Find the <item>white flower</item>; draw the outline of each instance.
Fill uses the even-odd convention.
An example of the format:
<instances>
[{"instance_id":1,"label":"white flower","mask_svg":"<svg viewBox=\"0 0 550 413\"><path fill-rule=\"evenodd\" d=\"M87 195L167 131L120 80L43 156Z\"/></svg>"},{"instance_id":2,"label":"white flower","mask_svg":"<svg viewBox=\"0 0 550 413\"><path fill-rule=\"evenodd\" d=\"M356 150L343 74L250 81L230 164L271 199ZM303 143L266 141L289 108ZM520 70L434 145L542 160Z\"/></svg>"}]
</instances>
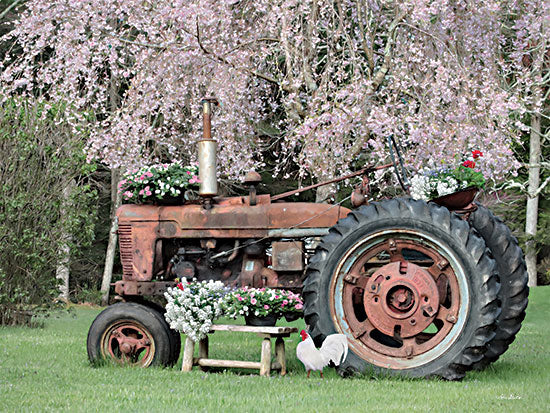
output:
<instances>
[{"instance_id":1,"label":"white flower","mask_svg":"<svg viewBox=\"0 0 550 413\"><path fill-rule=\"evenodd\" d=\"M188 335L192 340L197 341L204 337L210 330L214 318L219 317L222 313L219 301L223 298L223 293L225 290L224 284L220 281L198 282L194 281L182 290L175 288L169 288L165 294L167 300L165 317L171 328Z\"/></svg>"}]
</instances>

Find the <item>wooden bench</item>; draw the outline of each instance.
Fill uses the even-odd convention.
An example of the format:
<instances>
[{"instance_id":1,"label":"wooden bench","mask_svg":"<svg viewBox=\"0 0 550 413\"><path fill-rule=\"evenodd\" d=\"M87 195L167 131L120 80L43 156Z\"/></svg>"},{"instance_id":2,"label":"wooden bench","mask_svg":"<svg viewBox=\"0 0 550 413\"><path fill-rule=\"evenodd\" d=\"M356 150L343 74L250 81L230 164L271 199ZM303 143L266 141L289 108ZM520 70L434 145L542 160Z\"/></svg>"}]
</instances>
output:
<instances>
[{"instance_id":1,"label":"wooden bench","mask_svg":"<svg viewBox=\"0 0 550 413\"><path fill-rule=\"evenodd\" d=\"M210 367L254 369L259 369L262 376L269 376L272 370L280 370L281 375L286 375L286 362L284 337L289 337L291 333L296 333L298 330L294 327L264 327L233 325L213 325L209 334L218 331L253 333L257 334L263 338L261 345L261 357L259 362L252 361L226 360L213 359L209 358L209 345L208 336L199 341L199 358L193 358L195 342L187 337L184 347L184 354L183 358L182 371L191 371L193 366L197 365L203 368ZM271 338L275 338L275 357L276 361L272 362L271 345Z\"/></svg>"}]
</instances>

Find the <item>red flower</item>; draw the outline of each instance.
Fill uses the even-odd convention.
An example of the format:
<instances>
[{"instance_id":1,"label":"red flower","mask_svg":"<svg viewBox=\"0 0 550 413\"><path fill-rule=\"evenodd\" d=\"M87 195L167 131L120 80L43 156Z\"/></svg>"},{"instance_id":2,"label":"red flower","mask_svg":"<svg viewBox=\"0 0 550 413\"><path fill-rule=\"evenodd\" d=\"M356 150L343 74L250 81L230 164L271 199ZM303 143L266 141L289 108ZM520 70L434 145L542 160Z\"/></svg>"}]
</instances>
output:
<instances>
[{"instance_id":1,"label":"red flower","mask_svg":"<svg viewBox=\"0 0 550 413\"><path fill-rule=\"evenodd\" d=\"M473 158L476 159L483 156L483 153L482 152L478 150L473 150L475 151L472 151Z\"/></svg>"},{"instance_id":2,"label":"red flower","mask_svg":"<svg viewBox=\"0 0 550 413\"><path fill-rule=\"evenodd\" d=\"M475 166L475 162L468 160L464 162L463 163L462 165L467 168L472 168L472 170Z\"/></svg>"},{"instance_id":3,"label":"red flower","mask_svg":"<svg viewBox=\"0 0 550 413\"><path fill-rule=\"evenodd\" d=\"M181 290L184 290L183 284L180 282L176 284L176 287Z\"/></svg>"}]
</instances>

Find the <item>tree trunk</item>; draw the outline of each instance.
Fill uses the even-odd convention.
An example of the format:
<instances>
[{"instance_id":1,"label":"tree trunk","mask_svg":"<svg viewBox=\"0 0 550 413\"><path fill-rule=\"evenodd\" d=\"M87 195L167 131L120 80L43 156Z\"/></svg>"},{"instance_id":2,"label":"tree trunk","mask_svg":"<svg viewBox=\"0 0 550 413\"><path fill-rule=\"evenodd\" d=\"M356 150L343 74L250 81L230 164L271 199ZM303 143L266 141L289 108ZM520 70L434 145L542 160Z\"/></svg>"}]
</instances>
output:
<instances>
[{"instance_id":1,"label":"tree trunk","mask_svg":"<svg viewBox=\"0 0 550 413\"><path fill-rule=\"evenodd\" d=\"M540 136L541 125L540 120L540 115L533 113L531 119L530 150L528 188L528 192L526 214L526 225L525 230L526 234L529 239L526 243L526 247L525 256L529 277L528 286L537 286L537 255L536 242L533 238L536 236L538 219L538 208L539 196L537 192L540 184L541 137Z\"/></svg>"},{"instance_id":2,"label":"tree trunk","mask_svg":"<svg viewBox=\"0 0 550 413\"><path fill-rule=\"evenodd\" d=\"M101 302L103 306L108 305L110 288L110 285L112 278L113 267L116 249L118 224L116 217L116 211L120 205L121 201L121 195L118 191L118 183L120 179L120 171L117 169L112 169L111 172L111 224L107 249L106 254L104 270L101 288L102 297Z\"/></svg>"},{"instance_id":3,"label":"tree trunk","mask_svg":"<svg viewBox=\"0 0 550 413\"><path fill-rule=\"evenodd\" d=\"M59 253L60 258L56 270L56 277L59 281L59 298L67 302L69 299L69 288L70 266L70 247L71 235L65 227L65 225L71 206L71 194L75 184L75 180L71 180L63 190L63 197L60 214L60 220L62 227L61 241L62 241Z\"/></svg>"}]
</instances>

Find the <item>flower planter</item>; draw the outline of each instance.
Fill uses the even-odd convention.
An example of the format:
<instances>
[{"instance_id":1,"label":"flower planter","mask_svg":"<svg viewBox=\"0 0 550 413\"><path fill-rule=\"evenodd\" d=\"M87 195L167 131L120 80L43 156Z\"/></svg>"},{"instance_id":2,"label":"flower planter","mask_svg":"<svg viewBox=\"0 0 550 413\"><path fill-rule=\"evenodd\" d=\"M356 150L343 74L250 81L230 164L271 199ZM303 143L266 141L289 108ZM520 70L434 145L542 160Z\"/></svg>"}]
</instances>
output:
<instances>
[{"instance_id":1,"label":"flower planter","mask_svg":"<svg viewBox=\"0 0 550 413\"><path fill-rule=\"evenodd\" d=\"M303 317L303 314L299 313L285 313L284 316L286 321L288 322L292 322L297 320Z\"/></svg>"},{"instance_id":2,"label":"flower planter","mask_svg":"<svg viewBox=\"0 0 550 413\"><path fill-rule=\"evenodd\" d=\"M187 202L186 201L183 196L178 196L180 197L166 197L162 199L155 199L148 201L143 202L143 204L146 204L160 206L174 206L183 205Z\"/></svg>"},{"instance_id":3,"label":"flower planter","mask_svg":"<svg viewBox=\"0 0 550 413\"><path fill-rule=\"evenodd\" d=\"M474 187L470 187L460 191L430 200L430 202L433 202L450 210L462 209L469 205L474 199L480 188Z\"/></svg>"},{"instance_id":4,"label":"flower planter","mask_svg":"<svg viewBox=\"0 0 550 413\"><path fill-rule=\"evenodd\" d=\"M250 314L245 316L245 321L246 325L251 326L275 326L276 322L277 322L278 316L275 314L269 314L265 316L255 316L254 314Z\"/></svg>"}]
</instances>

